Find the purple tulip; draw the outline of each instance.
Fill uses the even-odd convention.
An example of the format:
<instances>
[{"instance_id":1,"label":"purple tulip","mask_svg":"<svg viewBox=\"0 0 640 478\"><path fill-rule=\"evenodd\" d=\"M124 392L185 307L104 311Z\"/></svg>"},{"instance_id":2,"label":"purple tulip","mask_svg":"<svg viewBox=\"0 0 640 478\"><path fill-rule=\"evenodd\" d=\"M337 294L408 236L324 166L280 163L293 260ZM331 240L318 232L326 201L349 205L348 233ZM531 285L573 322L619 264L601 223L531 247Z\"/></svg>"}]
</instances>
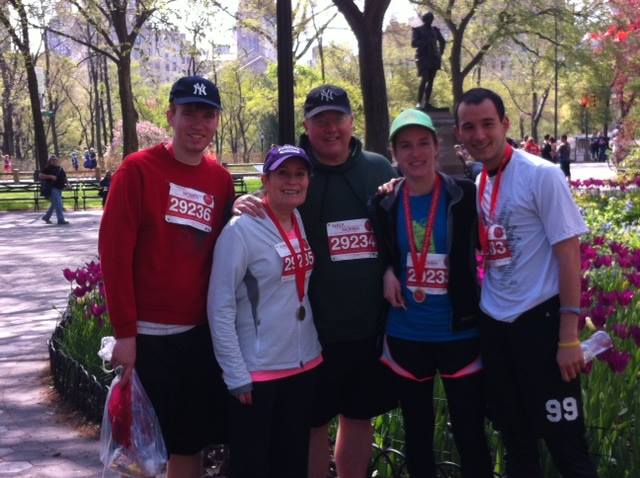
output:
<instances>
[{"instance_id":1,"label":"purple tulip","mask_svg":"<svg viewBox=\"0 0 640 478\"><path fill-rule=\"evenodd\" d=\"M614 373L619 374L623 372L627 367L631 359L631 354L625 351L620 351L615 349L611 349L609 353L607 358L605 359L608 364L610 368Z\"/></svg>"},{"instance_id":2,"label":"purple tulip","mask_svg":"<svg viewBox=\"0 0 640 478\"><path fill-rule=\"evenodd\" d=\"M586 309L590 307L592 303L592 294L588 291L581 293L580 307L583 309Z\"/></svg>"},{"instance_id":3,"label":"purple tulip","mask_svg":"<svg viewBox=\"0 0 640 478\"><path fill-rule=\"evenodd\" d=\"M599 329L602 328L608 319L612 315L612 308L601 305L598 305L591 310L590 314L591 320L594 326ZM615 309L613 307L613 313L615 313Z\"/></svg>"},{"instance_id":4,"label":"purple tulip","mask_svg":"<svg viewBox=\"0 0 640 478\"><path fill-rule=\"evenodd\" d=\"M627 306L633 301L634 295L633 291L629 290L624 290L626 291L617 292L617 297L618 303L622 306Z\"/></svg>"},{"instance_id":5,"label":"purple tulip","mask_svg":"<svg viewBox=\"0 0 640 478\"><path fill-rule=\"evenodd\" d=\"M87 277L87 272L83 269L77 269L76 272L76 282L80 285L85 285Z\"/></svg>"},{"instance_id":6,"label":"purple tulip","mask_svg":"<svg viewBox=\"0 0 640 478\"><path fill-rule=\"evenodd\" d=\"M633 286L637 288L640 288L640 273L635 272L637 273L630 273L626 274L626 277Z\"/></svg>"},{"instance_id":7,"label":"purple tulip","mask_svg":"<svg viewBox=\"0 0 640 478\"><path fill-rule=\"evenodd\" d=\"M84 286L78 286L73 289L73 294L78 298L79 298L83 297L86 293L87 291Z\"/></svg>"},{"instance_id":8,"label":"purple tulip","mask_svg":"<svg viewBox=\"0 0 640 478\"><path fill-rule=\"evenodd\" d=\"M605 237L603 236L597 236L593 238L593 244L599 246L604 244L605 242Z\"/></svg>"},{"instance_id":9,"label":"purple tulip","mask_svg":"<svg viewBox=\"0 0 640 478\"><path fill-rule=\"evenodd\" d=\"M67 281L72 282L76 277L76 276L75 272L70 270L69 268L65 268L64 270L63 268L63 275Z\"/></svg>"},{"instance_id":10,"label":"purple tulip","mask_svg":"<svg viewBox=\"0 0 640 478\"><path fill-rule=\"evenodd\" d=\"M629 333L630 335L633 339L636 344L636 346L640 347L640 326L636 325L631 325L629 328Z\"/></svg>"},{"instance_id":11,"label":"purple tulip","mask_svg":"<svg viewBox=\"0 0 640 478\"><path fill-rule=\"evenodd\" d=\"M610 292L601 292L598 299L598 303L601 305L606 306L610 306L615 305L618 299L618 295L616 291L612 291Z\"/></svg>"},{"instance_id":12,"label":"purple tulip","mask_svg":"<svg viewBox=\"0 0 640 478\"><path fill-rule=\"evenodd\" d=\"M630 335L630 331L629 327L623 324L614 324L612 328L613 331L616 335L622 339L628 339Z\"/></svg>"},{"instance_id":13,"label":"purple tulip","mask_svg":"<svg viewBox=\"0 0 640 478\"><path fill-rule=\"evenodd\" d=\"M593 264L595 268L599 268L604 266L609 267L612 265L612 257L609 255L600 255L595 258Z\"/></svg>"},{"instance_id":14,"label":"purple tulip","mask_svg":"<svg viewBox=\"0 0 640 478\"><path fill-rule=\"evenodd\" d=\"M104 305L93 304L91 307L91 311L94 316L97 317L101 316L105 311L106 309Z\"/></svg>"}]
</instances>

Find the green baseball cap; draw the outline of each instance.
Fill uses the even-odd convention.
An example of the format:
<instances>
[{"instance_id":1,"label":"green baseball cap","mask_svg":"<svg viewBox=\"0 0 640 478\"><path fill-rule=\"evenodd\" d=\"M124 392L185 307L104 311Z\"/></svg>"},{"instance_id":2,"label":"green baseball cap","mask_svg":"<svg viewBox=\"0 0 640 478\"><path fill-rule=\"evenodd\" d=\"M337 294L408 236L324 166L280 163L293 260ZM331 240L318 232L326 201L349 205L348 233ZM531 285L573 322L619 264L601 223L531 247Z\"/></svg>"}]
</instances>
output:
<instances>
[{"instance_id":1,"label":"green baseball cap","mask_svg":"<svg viewBox=\"0 0 640 478\"><path fill-rule=\"evenodd\" d=\"M430 117L422 111L417 109L405 109L395 118L391 125L389 140L391 143L398 132L401 129L408 126L421 126L430 130L435 134L437 134L437 132Z\"/></svg>"}]
</instances>

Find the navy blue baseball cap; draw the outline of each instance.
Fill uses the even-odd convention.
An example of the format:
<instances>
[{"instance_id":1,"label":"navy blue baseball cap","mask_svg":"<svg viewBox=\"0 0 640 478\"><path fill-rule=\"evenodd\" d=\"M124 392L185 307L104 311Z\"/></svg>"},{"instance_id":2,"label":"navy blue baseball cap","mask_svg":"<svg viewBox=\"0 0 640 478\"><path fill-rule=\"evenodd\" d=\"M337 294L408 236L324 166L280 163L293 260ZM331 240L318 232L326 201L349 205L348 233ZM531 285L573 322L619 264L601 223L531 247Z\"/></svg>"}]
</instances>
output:
<instances>
[{"instance_id":1,"label":"navy blue baseball cap","mask_svg":"<svg viewBox=\"0 0 640 478\"><path fill-rule=\"evenodd\" d=\"M222 109L219 90L211 81L199 76L190 76L186 77L182 77L173 84L170 94L169 101L174 104L190 104L197 103L212 106L218 109Z\"/></svg>"},{"instance_id":2,"label":"navy blue baseball cap","mask_svg":"<svg viewBox=\"0 0 640 478\"><path fill-rule=\"evenodd\" d=\"M281 146L277 145L273 146L272 147L267 154L263 166L263 173L268 173L276 170L287 160L293 158L298 158L302 159L310 170L312 169L312 163L305 151L305 150L296 146L286 144Z\"/></svg>"},{"instance_id":3,"label":"navy blue baseball cap","mask_svg":"<svg viewBox=\"0 0 640 478\"><path fill-rule=\"evenodd\" d=\"M352 112L347 92L343 89L334 85L327 84L315 88L310 91L307 96L304 105L304 116L306 120L324 111L336 111L351 115Z\"/></svg>"}]
</instances>

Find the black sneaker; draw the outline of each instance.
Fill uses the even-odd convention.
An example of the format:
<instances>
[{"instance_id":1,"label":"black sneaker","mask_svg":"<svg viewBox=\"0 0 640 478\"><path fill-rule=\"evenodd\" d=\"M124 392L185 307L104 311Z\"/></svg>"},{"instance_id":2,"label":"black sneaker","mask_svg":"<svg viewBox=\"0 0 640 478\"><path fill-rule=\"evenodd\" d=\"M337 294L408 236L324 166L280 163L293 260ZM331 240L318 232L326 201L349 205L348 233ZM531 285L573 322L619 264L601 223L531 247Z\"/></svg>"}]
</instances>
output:
<instances>
[{"instance_id":1,"label":"black sneaker","mask_svg":"<svg viewBox=\"0 0 640 478\"><path fill-rule=\"evenodd\" d=\"M50 219L46 219L45 217L40 218L47 224L51 224L51 223Z\"/></svg>"},{"instance_id":2,"label":"black sneaker","mask_svg":"<svg viewBox=\"0 0 640 478\"><path fill-rule=\"evenodd\" d=\"M56 224L61 225L68 225L69 223L69 222L65 220L66 221L59 222Z\"/></svg>"}]
</instances>

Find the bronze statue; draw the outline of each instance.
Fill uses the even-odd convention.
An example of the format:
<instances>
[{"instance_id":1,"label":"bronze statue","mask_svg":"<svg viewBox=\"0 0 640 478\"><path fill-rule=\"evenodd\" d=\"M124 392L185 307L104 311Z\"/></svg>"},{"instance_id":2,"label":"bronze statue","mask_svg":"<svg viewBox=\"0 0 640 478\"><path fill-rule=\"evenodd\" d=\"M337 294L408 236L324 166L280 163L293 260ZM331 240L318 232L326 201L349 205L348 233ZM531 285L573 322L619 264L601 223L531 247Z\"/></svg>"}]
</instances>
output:
<instances>
[{"instance_id":1,"label":"bronze statue","mask_svg":"<svg viewBox=\"0 0 640 478\"><path fill-rule=\"evenodd\" d=\"M429 101L431 96L434 80L437 72L441 67L441 58L445 48L445 40L438 28L432 25L434 15L430 12L422 16L423 25L412 28L412 46L416 48L416 62L418 73L421 79L418 95L418 106L424 109L433 109Z\"/></svg>"}]
</instances>

